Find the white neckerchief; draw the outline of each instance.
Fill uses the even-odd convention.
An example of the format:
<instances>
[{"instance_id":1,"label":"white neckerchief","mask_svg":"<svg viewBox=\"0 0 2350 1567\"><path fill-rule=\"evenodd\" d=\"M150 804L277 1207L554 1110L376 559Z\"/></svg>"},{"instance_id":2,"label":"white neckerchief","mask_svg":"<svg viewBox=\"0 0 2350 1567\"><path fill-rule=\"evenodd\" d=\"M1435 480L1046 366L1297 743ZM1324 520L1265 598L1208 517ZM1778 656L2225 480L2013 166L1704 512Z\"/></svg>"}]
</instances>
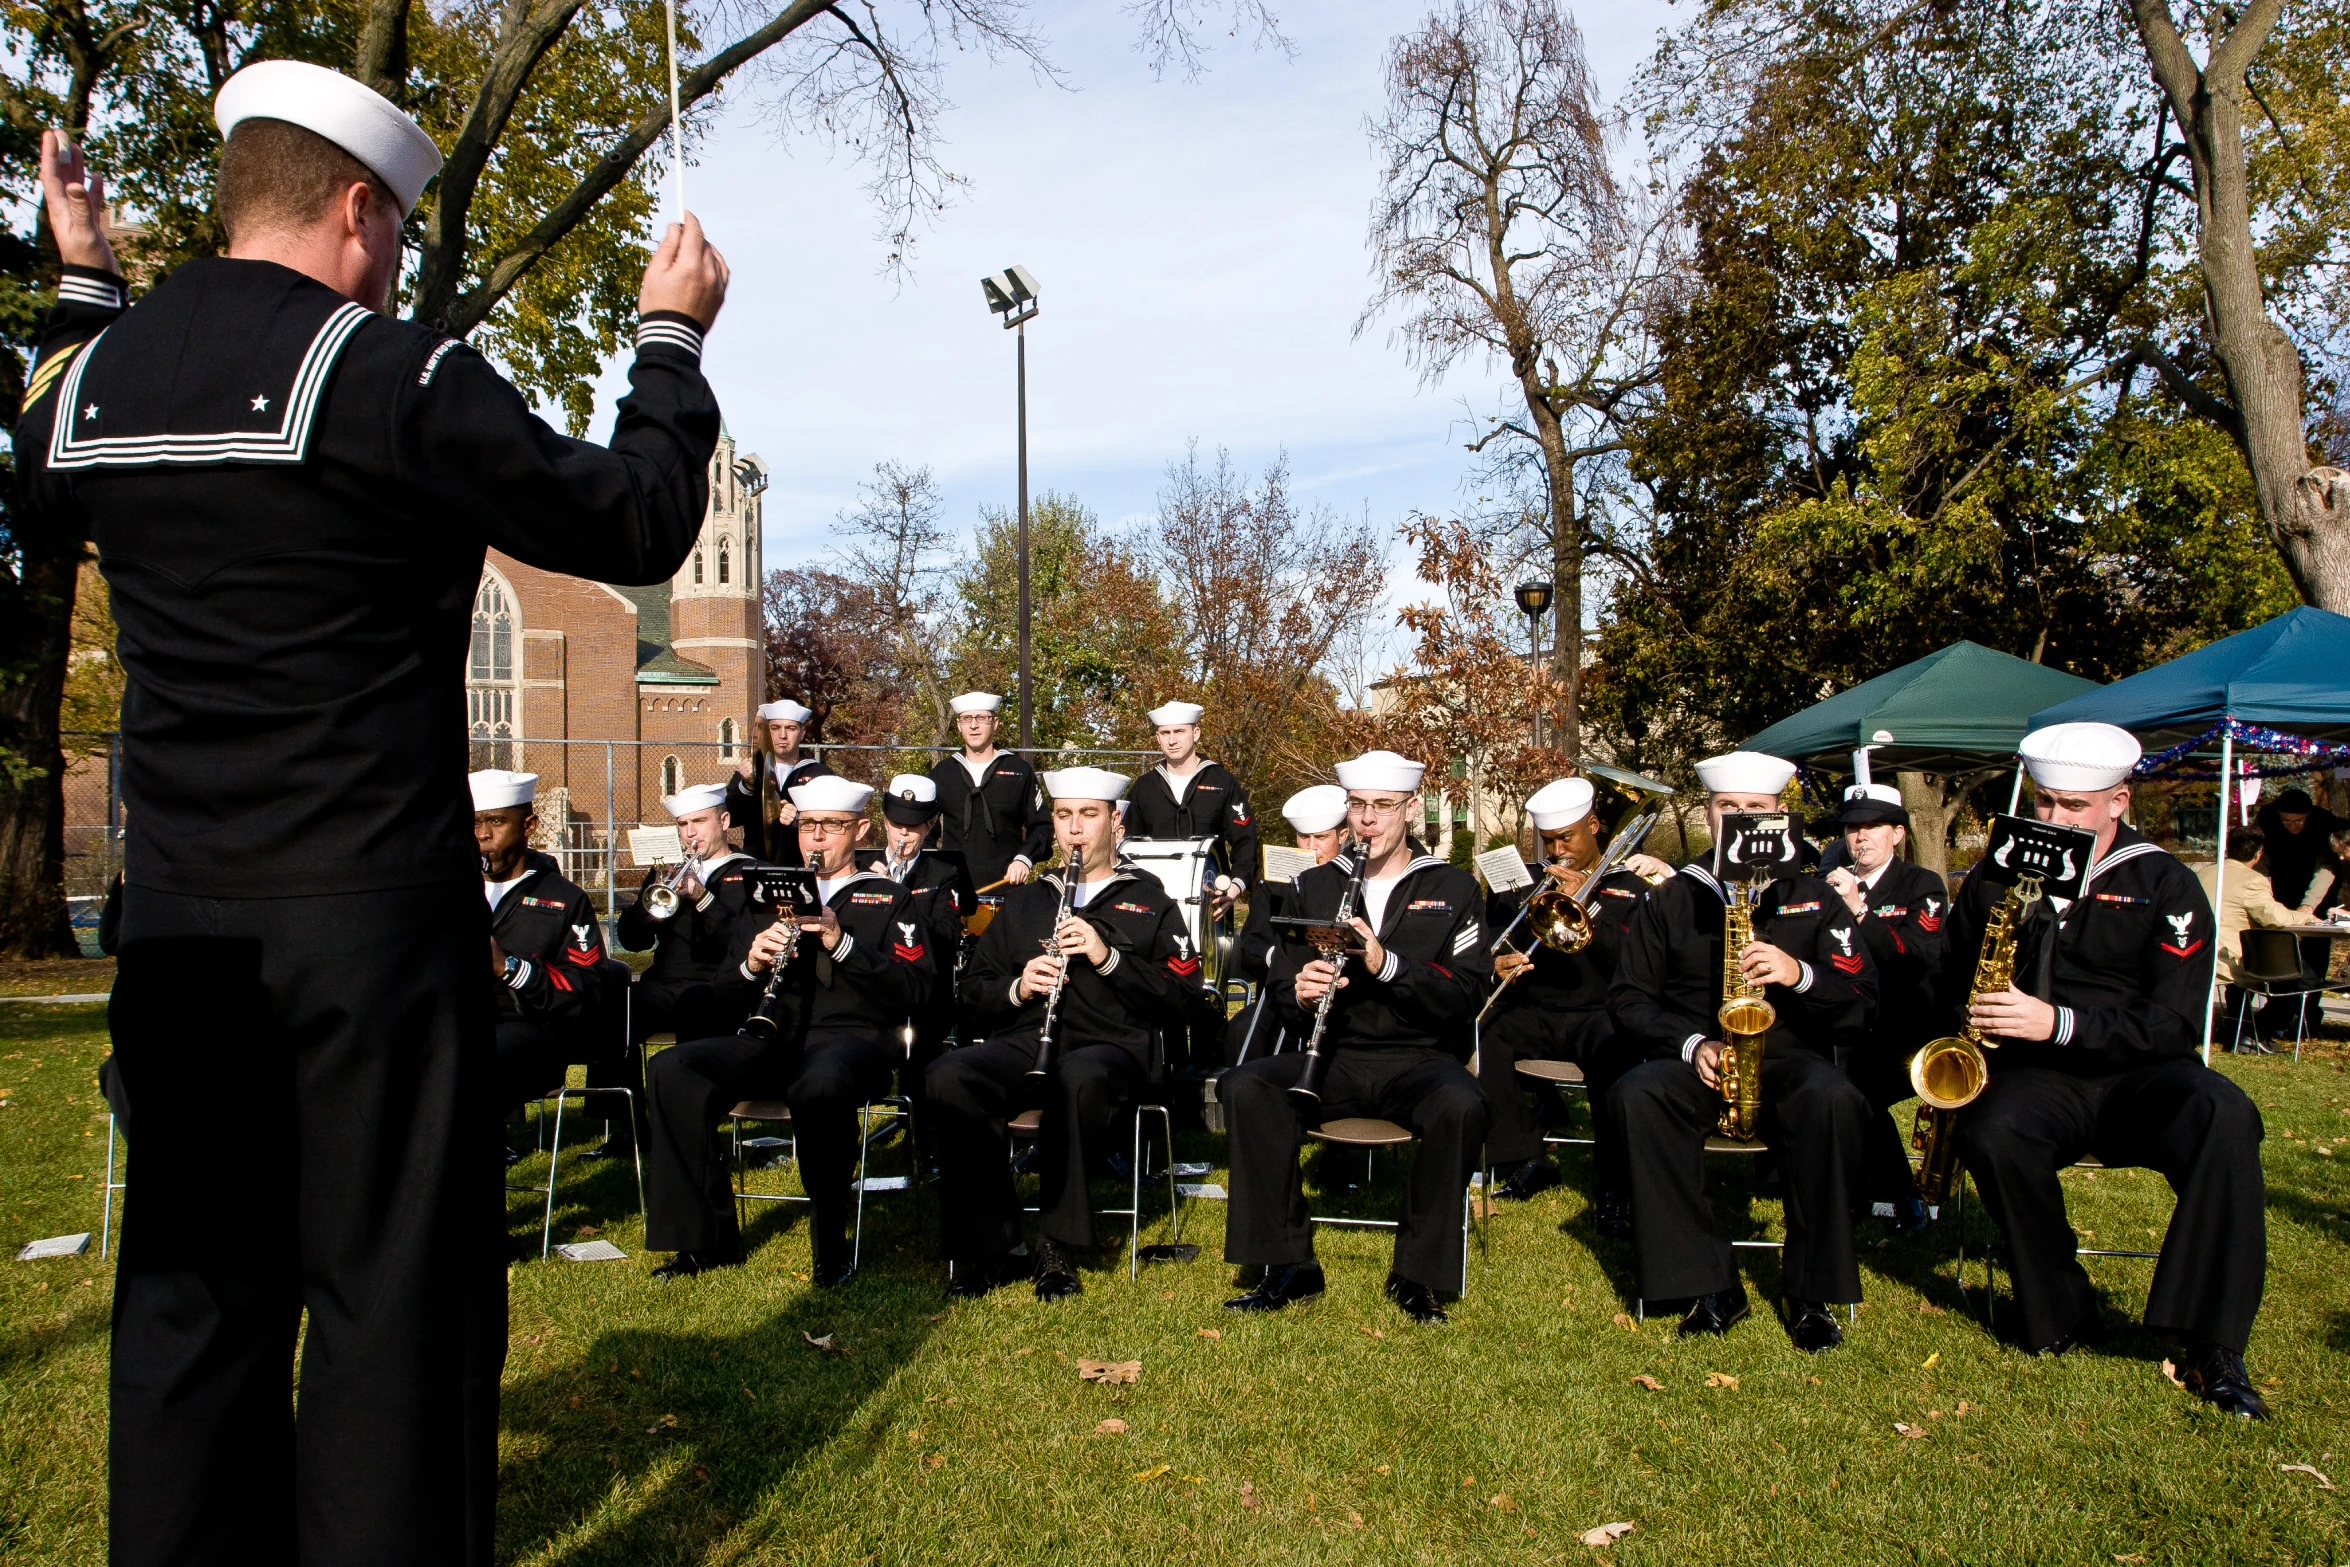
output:
<instances>
[{"instance_id":1,"label":"white neckerchief","mask_svg":"<svg viewBox=\"0 0 2350 1567\"><path fill-rule=\"evenodd\" d=\"M488 906L494 911L507 893L532 873L527 866L514 877L504 881L490 881L485 879L484 885Z\"/></svg>"},{"instance_id":2,"label":"white neckerchief","mask_svg":"<svg viewBox=\"0 0 2350 1567\"><path fill-rule=\"evenodd\" d=\"M984 757L974 761L968 751L958 753L956 758L968 775L974 787L979 785L1000 753L992 747Z\"/></svg>"}]
</instances>

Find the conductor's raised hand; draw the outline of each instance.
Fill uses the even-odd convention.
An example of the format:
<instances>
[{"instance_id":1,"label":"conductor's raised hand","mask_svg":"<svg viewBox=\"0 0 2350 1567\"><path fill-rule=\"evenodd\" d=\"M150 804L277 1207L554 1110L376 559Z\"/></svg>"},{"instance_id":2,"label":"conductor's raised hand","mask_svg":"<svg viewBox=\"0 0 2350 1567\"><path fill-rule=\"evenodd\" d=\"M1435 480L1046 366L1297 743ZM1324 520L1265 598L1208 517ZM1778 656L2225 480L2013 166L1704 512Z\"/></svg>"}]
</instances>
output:
<instances>
[{"instance_id":1,"label":"conductor's raised hand","mask_svg":"<svg viewBox=\"0 0 2350 1567\"><path fill-rule=\"evenodd\" d=\"M62 131L44 130L41 147L42 182L48 219L62 262L117 273L121 270L103 230L104 192L102 180L86 169L79 142Z\"/></svg>"},{"instance_id":2,"label":"conductor's raised hand","mask_svg":"<svg viewBox=\"0 0 2350 1567\"><path fill-rule=\"evenodd\" d=\"M724 302L731 273L721 254L708 242L696 217L687 211L681 224L670 224L648 265L640 292L639 306L641 315L661 310L680 312L697 320L705 331L713 325Z\"/></svg>"}]
</instances>

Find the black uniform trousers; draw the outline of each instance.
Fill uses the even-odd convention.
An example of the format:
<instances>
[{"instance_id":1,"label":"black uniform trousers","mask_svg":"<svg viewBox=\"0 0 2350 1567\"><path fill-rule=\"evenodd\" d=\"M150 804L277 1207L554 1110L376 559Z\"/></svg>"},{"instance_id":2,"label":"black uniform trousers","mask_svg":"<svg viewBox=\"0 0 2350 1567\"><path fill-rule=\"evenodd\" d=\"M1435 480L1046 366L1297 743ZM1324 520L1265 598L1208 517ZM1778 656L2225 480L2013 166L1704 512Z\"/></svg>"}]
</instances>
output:
<instances>
[{"instance_id":1,"label":"black uniform trousers","mask_svg":"<svg viewBox=\"0 0 2350 1567\"><path fill-rule=\"evenodd\" d=\"M111 1021L123 1103L139 1107L117 1266L110 1382L110 1559L117 1564L491 1562L499 1386L506 1342L505 1260L486 909L476 879L344 895L215 900L129 888ZM290 1396L295 1346L307 1312L297 1396Z\"/></svg>"},{"instance_id":2,"label":"black uniform trousers","mask_svg":"<svg viewBox=\"0 0 2350 1567\"><path fill-rule=\"evenodd\" d=\"M739 1019L725 1017L716 1004L714 987L707 982L642 979L630 985L630 1044L639 1045L651 1034L669 1032L680 1042L711 1036ZM589 1064L585 1081L589 1088L625 1088L633 1092L639 1120L643 1119L646 1090L633 1055ZM630 1103L611 1095L596 1095L585 1101L590 1108L600 1110L607 1125L607 1153L624 1156L633 1148L635 1130L625 1117Z\"/></svg>"},{"instance_id":3,"label":"black uniform trousers","mask_svg":"<svg viewBox=\"0 0 2350 1567\"><path fill-rule=\"evenodd\" d=\"M803 1047L737 1035L696 1040L663 1050L647 1066L647 1248L706 1253L722 1258L740 1258L741 1242L725 1145L713 1130L734 1103L747 1098L783 1098L791 1108L794 1145L812 1210L812 1250L817 1261L846 1260L859 1138L858 1109L885 1094L902 1051L896 1041L860 1031L811 1034Z\"/></svg>"},{"instance_id":4,"label":"black uniform trousers","mask_svg":"<svg viewBox=\"0 0 2350 1567\"><path fill-rule=\"evenodd\" d=\"M1351 1116L1389 1119L1418 1133L1394 1255L1393 1271L1433 1289L1458 1293L1464 1281L1461 1228L1467 1187L1487 1136L1490 1106L1475 1076L1450 1055L1418 1047L1346 1048L1333 1053L1325 1076L1322 1101L1311 1126ZM1300 1264L1314 1260L1314 1249L1299 1154L1309 1123L1286 1096L1304 1072L1305 1052L1253 1058L1220 1078L1219 1098L1225 1108L1232 1181L1225 1260L1241 1266Z\"/></svg>"},{"instance_id":5,"label":"black uniform trousers","mask_svg":"<svg viewBox=\"0 0 2350 1567\"><path fill-rule=\"evenodd\" d=\"M1012 1252L1021 1239L1021 1211L1006 1146L1006 1121L1026 1108L1042 1108L1036 1161L1041 1179L1039 1233L1062 1245L1089 1248L1098 1244L1087 1174L1100 1163L1119 1115L1132 1107L1149 1079L1146 1064L1126 1047L1106 1043L1064 1046L1050 1077L1028 1077L1037 1053L1032 1039L1023 1036L1007 1040L987 1040L946 1053L931 1066L927 1086L932 1136L939 1155L942 1256L956 1263L982 1263Z\"/></svg>"},{"instance_id":6,"label":"black uniform trousers","mask_svg":"<svg viewBox=\"0 0 2350 1567\"><path fill-rule=\"evenodd\" d=\"M1759 1132L1780 1163L1786 1232L1782 1261L1783 1294L1790 1299L1836 1303L1859 1302L1862 1293L1853 1242L1854 1204L1860 1199L1864 1140L1872 1112L1866 1097L1837 1066L1806 1050L1772 1041L1764 1053ZM1728 1289L1738 1278L1731 1243L1716 1223L1706 1189L1703 1149L1725 1106L1720 1091L1705 1085L1692 1065L1676 1060L1651 1060L1630 1071L1616 1087L1607 1105L1627 1150L1640 1297L1648 1300L1680 1301Z\"/></svg>"},{"instance_id":7,"label":"black uniform trousers","mask_svg":"<svg viewBox=\"0 0 2350 1567\"><path fill-rule=\"evenodd\" d=\"M1997 1068L1983 1094L1960 1114L1961 1154L2006 1242L2024 1345L2039 1348L2067 1334L2095 1304L2095 1290L2075 1254L2076 1238L2068 1222L2057 1172L2088 1154L2109 1166L2154 1168L2165 1176L2178 1198L2149 1291L2144 1322L2155 1332L2207 1340L2242 1353L2263 1294L2266 1258L2264 1187L2258 1147L2264 1134L2259 1111L2237 1085L2188 1056L2106 1076L2078 1076L2041 1067Z\"/></svg>"},{"instance_id":8,"label":"black uniform trousers","mask_svg":"<svg viewBox=\"0 0 2350 1567\"><path fill-rule=\"evenodd\" d=\"M537 1024L522 1019L502 1018L497 1021L495 1035L496 1105L501 1114L510 1114L531 1100L546 1096L564 1083L568 1055L562 1044Z\"/></svg>"},{"instance_id":9,"label":"black uniform trousers","mask_svg":"<svg viewBox=\"0 0 2350 1567\"><path fill-rule=\"evenodd\" d=\"M1893 1107L1914 1096L1907 1072L1914 1047L1860 1049L1849 1053L1843 1065L1846 1073L1867 1098L1872 1111L1864 1137L1861 1193L1869 1202L1897 1203L1918 1193L1909 1154L1908 1128L1893 1114Z\"/></svg>"},{"instance_id":10,"label":"black uniform trousers","mask_svg":"<svg viewBox=\"0 0 2350 1567\"><path fill-rule=\"evenodd\" d=\"M1576 1014L1542 1004L1538 997L1527 997L1498 1011L1478 1032L1478 1076L1493 1104L1486 1158L1499 1169L1541 1156L1545 1150L1541 1130L1514 1066L1521 1060L1567 1061L1580 1065L1595 1124L1594 1149L1598 1189L1624 1192L1628 1176L1623 1145L1603 1107L1615 1084L1640 1061L1638 1049L1615 1032L1604 1010Z\"/></svg>"}]
</instances>

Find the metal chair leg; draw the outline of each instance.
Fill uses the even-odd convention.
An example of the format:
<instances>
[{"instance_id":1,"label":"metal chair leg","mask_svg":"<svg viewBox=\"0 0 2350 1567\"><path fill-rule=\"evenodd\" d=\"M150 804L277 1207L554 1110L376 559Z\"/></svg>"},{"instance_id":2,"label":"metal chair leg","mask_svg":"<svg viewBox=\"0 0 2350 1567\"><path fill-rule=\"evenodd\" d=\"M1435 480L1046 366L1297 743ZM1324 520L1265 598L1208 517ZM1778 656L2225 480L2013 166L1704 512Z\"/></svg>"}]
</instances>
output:
<instances>
[{"instance_id":1,"label":"metal chair leg","mask_svg":"<svg viewBox=\"0 0 2350 1567\"><path fill-rule=\"evenodd\" d=\"M110 1112L108 1116L108 1136L105 1165L102 1210L101 1260L108 1256L111 1226L111 1212L116 1184L114 1180L116 1124L116 1117Z\"/></svg>"},{"instance_id":2,"label":"metal chair leg","mask_svg":"<svg viewBox=\"0 0 2350 1567\"><path fill-rule=\"evenodd\" d=\"M546 1260L551 1248L551 1225L560 1155L565 1095L560 1091L555 1095L556 1114L545 1201L542 1231L542 1260Z\"/></svg>"},{"instance_id":3,"label":"metal chair leg","mask_svg":"<svg viewBox=\"0 0 2350 1567\"><path fill-rule=\"evenodd\" d=\"M1130 1282L1138 1278L1140 1210L1139 1199L1142 1176L1142 1108L1138 1105L1134 1111L1133 1120L1130 1208L1130 1242L1129 1246Z\"/></svg>"}]
</instances>

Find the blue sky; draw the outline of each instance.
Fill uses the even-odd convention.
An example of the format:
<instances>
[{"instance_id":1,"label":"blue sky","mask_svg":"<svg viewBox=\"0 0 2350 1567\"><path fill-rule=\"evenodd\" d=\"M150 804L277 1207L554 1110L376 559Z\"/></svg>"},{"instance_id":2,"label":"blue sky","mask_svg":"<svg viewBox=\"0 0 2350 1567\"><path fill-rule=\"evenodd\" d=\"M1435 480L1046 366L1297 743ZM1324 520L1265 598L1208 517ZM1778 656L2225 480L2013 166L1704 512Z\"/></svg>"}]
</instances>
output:
<instances>
[{"instance_id":1,"label":"blue sky","mask_svg":"<svg viewBox=\"0 0 2350 1567\"><path fill-rule=\"evenodd\" d=\"M1254 469L1285 448L1300 495L1387 526L1415 509L1449 510L1462 496L1464 405L1491 406L1496 382L1483 366L1425 388L1380 325L1352 335L1370 286L1364 228L1377 173L1363 123L1378 103L1386 44L1424 15L1427 1L1323 0L1278 8L1295 57L1224 39L1199 81L1153 80L1122 6L1039 0L1033 14L1068 85L1039 81L1024 66L959 59L948 83L944 159L971 187L923 236L911 276L888 277L862 168L816 143L785 138L739 105L719 122L688 175L687 197L733 266L732 295L706 356L734 435L773 471L766 512L768 564L797 564L826 552L837 516L878 461L930 465L944 490L948 523L966 536L983 508L1014 497L1013 343L983 306L978 277L1018 262L1039 276L1043 310L1028 330L1032 490L1067 490L1114 523L1148 516L1165 468L1193 439ZM1597 77L1612 98L1651 51L1670 8L1642 0L1579 12Z\"/></svg>"}]
</instances>

